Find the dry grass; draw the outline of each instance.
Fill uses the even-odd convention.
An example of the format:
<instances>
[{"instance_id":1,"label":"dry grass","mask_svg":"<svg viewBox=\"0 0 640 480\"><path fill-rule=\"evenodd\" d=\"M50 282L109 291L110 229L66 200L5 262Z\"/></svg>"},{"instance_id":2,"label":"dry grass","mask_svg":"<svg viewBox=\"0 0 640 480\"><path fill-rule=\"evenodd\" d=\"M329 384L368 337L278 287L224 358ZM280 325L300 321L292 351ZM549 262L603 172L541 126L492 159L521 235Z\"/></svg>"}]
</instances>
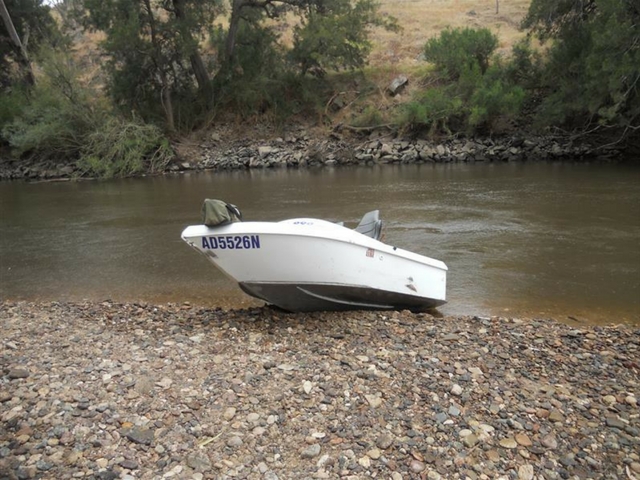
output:
<instances>
[{"instance_id":1,"label":"dry grass","mask_svg":"<svg viewBox=\"0 0 640 480\"><path fill-rule=\"evenodd\" d=\"M518 28L529 8L530 0L517 0L501 1L496 14L496 0L381 0L381 12L396 18L402 30L398 33L377 29L373 32L372 39L374 47L369 59L369 65L365 71L367 80L378 87L359 97L352 107L336 113L336 121L348 123L366 106L372 106L385 116L399 104L403 103L417 90L424 88L424 80L430 68L421 58L425 43L428 39L438 35L447 27L456 28L460 27L489 28L499 39L498 53L508 56L514 43L526 35ZM401 74L407 76L410 82L402 95L391 97L385 93L385 89L395 77Z\"/></svg>"},{"instance_id":2,"label":"dry grass","mask_svg":"<svg viewBox=\"0 0 640 480\"><path fill-rule=\"evenodd\" d=\"M496 0L381 0L381 13L395 17L402 28L400 33L388 32L380 29L375 31L373 35L374 49L370 58L371 65L396 65L400 68L414 66L420 62L419 57L428 38L438 35L446 27L460 27L489 28L500 38L499 53L508 53L512 45L525 35L518 28L528 9L531 0L512 0L499 2L499 12L496 14Z\"/></svg>"},{"instance_id":3,"label":"dry grass","mask_svg":"<svg viewBox=\"0 0 640 480\"><path fill-rule=\"evenodd\" d=\"M496 0L381 0L381 14L396 17L401 28L399 33L376 29L372 33L373 50L369 60L372 67L390 67L397 66L401 69L421 64L420 55L427 40L437 35L444 29L448 27L454 28L459 27L488 28L498 36L500 41L498 53L508 54L513 44L525 35L518 27L528 10L531 0L519 0L499 1L499 11L496 12ZM278 22L277 30L281 32L281 41L286 45L292 45L292 34L291 27L297 21L293 13ZM220 19L220 25L226 26L226 19Z\"/></svg>"}]
</instances>

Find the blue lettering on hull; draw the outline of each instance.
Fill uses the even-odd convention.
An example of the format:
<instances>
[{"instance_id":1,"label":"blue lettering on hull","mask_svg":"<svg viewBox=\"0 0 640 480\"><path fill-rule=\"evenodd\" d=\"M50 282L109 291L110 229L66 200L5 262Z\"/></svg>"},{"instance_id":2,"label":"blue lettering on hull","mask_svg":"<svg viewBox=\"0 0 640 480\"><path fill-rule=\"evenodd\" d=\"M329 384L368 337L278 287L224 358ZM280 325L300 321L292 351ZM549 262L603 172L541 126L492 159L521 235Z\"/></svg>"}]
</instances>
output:
<instances>
[{"instance_id":1,"label":"blue lettering on hull","mask_svg":"<svg viewBox=\"0 0 640 480\"><path fill-rule=\"evenodd\" d=\"M202 237L202 249L218 249L222 250L227 249L233 250L246 249L259 249L261 248L259 235L229 235L225 236L218 236Z\"/></svg>"}]
</instances>

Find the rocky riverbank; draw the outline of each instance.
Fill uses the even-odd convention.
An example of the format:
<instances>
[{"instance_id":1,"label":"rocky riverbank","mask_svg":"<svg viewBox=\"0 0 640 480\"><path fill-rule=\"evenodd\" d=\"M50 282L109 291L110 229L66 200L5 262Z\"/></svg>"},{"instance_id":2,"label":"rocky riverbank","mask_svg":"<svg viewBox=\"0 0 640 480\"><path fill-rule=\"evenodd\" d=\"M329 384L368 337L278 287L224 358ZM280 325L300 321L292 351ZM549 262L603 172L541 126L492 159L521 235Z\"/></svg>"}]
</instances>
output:
<instances>
[{"instance_id":1,"label":"rocky riverbank","mask_svg":"<svg viewBox=\"0 0 640 480\"><path fill-rule=\"evenodd\" d=\"M618 157L618 151L600 151L586 144L574 143L569 140L549 137L534 137L526 139L519 137L510 137L498 139L452 139L439 143L423 140L392 139L384 137L355 142L352 138L333 135L327 139L319 140L311 138L302 130L273 140L248 145L243 143L232 145L228 148L220 148L204 145L199 159L194 163L187 162L169 167L175 171L182 169L216 169L289 168L358 165L442 163L508 162L525 161L554 161L563 160L584 161L597 159L604 160Z\"/></svg>"},{"instance_id":2,"label":"rocky riverbank","mask_svg":"<svg viewBox=\"0 0 640 480\"><path fill-rule=\"evenodd\" d=\"M464 317L439 318L406 312L370 312L287 314L267 308L223 311L186 305L25 303L0 303L1 338L0 417L0 478L283 479L326 478L435 479L632 479L640 477L640 330L629 327L568 326L549 320Z\"/></svg>"},{"instance_id":3,"label":"rocky riverbank","mask_svg":"<svg viewBox=\"0 0 640 480\"><path fill-rule=\"evenodd\" d=\"M284 136L269 135L261 139L252 138L228 139L214 132L206 141L184 148L178 145L179 159L167 166L165 173L198 170L231 170L277 168L299 168L356 165L444 163L547 161L609 161L621 157L617 149L598 149L586 143L578 142L566 137L537 136L526 137L513 136L494 139L451 139L441 142L411 139L398 139L376 135L365 140L361 137L333 133L328 136L315 134L301 128L292 128ZM29 180L45 180L81 178L83 174L74 163L6 161L0 163L0 180L24 179Z\"/></svg>"}]
</instances>

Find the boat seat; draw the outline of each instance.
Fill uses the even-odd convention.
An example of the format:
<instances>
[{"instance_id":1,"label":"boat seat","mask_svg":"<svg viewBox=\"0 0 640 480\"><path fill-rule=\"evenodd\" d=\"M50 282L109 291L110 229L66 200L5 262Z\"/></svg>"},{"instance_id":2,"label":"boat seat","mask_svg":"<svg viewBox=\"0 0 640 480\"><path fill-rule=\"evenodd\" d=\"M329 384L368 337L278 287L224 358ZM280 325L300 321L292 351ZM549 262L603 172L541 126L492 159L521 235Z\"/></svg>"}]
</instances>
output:
<instances>
[{"instance_id":1,"label":"boat seat","mask_svg":"<svg viewBox=\"0 0 640 480\"><path fill-rule=\"evenodd\" d=\"M382 231L382 220L379 219L379 210L375 210L365 214L358 225L354 230L362 234L370 237L376 240L380 239Z\"/></svg>"}]
</instances>

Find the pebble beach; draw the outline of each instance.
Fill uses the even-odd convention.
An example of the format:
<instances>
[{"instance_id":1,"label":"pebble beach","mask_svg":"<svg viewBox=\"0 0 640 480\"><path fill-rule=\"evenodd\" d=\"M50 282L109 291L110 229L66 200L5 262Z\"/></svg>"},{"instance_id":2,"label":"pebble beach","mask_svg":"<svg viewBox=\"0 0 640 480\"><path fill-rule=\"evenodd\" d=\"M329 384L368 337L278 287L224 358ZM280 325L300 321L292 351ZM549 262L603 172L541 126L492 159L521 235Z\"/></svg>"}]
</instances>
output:
<instances>
[{"instance_id":1,"label":"pebble beach","mask_svg":"<svg viewBox=\"0 0 640 480\"><path fill-rule=\"evenodd\" d=\"M463 316L442 318L407 312L362 312L290 314L266 307L237 310L212 309L189 304L37 303L0 301L0 479L354 479L623 479L640 480L640 328L632 326L570 326L553 320Z\"/></svg>"}]
</instances>

